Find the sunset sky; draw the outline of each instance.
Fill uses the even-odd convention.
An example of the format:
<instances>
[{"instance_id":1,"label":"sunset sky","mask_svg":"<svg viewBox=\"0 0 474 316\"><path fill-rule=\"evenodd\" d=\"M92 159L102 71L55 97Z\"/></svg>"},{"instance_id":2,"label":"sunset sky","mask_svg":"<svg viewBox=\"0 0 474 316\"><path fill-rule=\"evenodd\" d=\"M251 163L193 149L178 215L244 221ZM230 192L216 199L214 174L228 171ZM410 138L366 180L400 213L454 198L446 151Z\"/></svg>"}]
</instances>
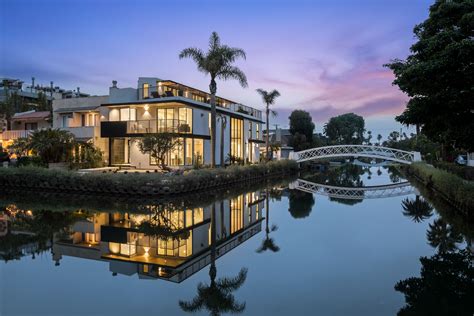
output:
<instances>
[{"instance_id":1,"label":"sunset sky","mask_svg":"<svg viewBox=\"0 0 474 316\"><path fill-rule=\"evenodd\" d=\"M392 72L381 65L395 58L405 58L413 41L413 26L427 18L429 7L434 0L385 0L243 1L137 1L87 0L83 1L23 0L0 0L0 76L21 79L29 83L34 75L36 82L45 85L52 81L63 88L74 89L79 86L83 92L94 94L106 94L113 79L117 80L119 87L135 87L138 76L150 76L178 81L208 91L209 78L198 72L191 60L179 60L178 55L181 49L194 45L205 50L210 32L217 31L225 44L242 48L247 52L247 60L237 62L248 78L249 88L243 89L235 82L218 82L218 94L250 106L263 107L255 88L278 89L282 96L277 101L275 108L279 114L273 121L287 127L289 113L294 109L305 109L311 113L319 131L329 117L352 111L365 117L368 129L385 135L392 130L401 128L392 118L403 110L407 99L396 87L391 85L393 78Z\"/></svg>"}]
</instances>

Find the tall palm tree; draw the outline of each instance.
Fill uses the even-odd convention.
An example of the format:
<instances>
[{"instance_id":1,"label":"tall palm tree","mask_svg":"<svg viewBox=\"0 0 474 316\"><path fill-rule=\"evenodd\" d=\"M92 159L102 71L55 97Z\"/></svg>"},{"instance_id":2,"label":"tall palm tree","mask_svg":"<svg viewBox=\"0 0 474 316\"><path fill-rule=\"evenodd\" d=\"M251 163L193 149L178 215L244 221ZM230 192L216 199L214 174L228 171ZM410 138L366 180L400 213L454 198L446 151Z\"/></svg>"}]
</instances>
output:
<instances>
[{"instance_id":1,"label":"tall palm tree","mask_svg":"<svg viewBox=\"0 0 474 316\"><path fill-rule=\"evenodd\" d=\"M420 199L420 195L416 195L416 200L405 199L402 201L403 215L408 216L406 217L411 217L413 221L419 223L429 218L433 215L433 209L431 205L424 199Z\"/></svg>"},{"instance_id":2,"label":"tall palm tree","mask_svg":"<svg viewBox=\"0 0 474 316\"><path fill-rule=\"evenodd\" d=\"M187 48L182 50L179 55L179 59L188 58L193 59L196 64L199 71L211 77L209 88L211 96L210 100L211 110L211 167L215 167L216 135L216 98L217 86L216 79L226 80L231 79L237 79L242 87L248 87L246 75L238 67L232 65L239 58L247 59L244 50L221 44L219 35L214 31L209 38L209 47L207 52L203 52L201 49L193 47Z\"/></svg>"},{"instance_id":3,"label":"tall palm tree","mask_svg":"<svg viewBox=\"0 0 474 316\"><path fill-rule=\"evenodd\" d=\"M211 263L209 272L210 280L210 284L198 283L198 294L190 301L179 301L179 305L183 311L193 313L205 309L212 315L218 316L224 313L231 313L236 314L241 313L245 310L246 304L237 302L232 293L241 287L245 282L247 274L247 268L242 268L237 276L232 278L224 277L216 280L217 271L216 266L216 238L215 205L213 202L211 209Z\"/></svg>"},{"instance_id":4,"label":"tall palm tree","mask_svg":"<svg viewBox=\"0 0 474 316\"><path fill-rule=\"evenodd\" d=\"M219 116L221 123L221 133L220 152L220 156L221 166L224 167L225 167L224 147L224 135L227 123L227 118L224 114L220 115Z\"/></svg>"},{"instance_id":5,"label":"tall palm tree","mask_svg":"<svg viewBox=\"0 0 474 316\"><path fill-rule=\"evenodd\" d=\"M276 90L274 90L270 92L268 92L262 89L258 89L256 90L261 96L263 101L266 105L266 138L265 142L266 150L266 158L268 161L269 157L269 120L270 110L274 116L275 114L276 116L276 112L270 109L270 105L274 104L276 99L276 98L280 96L280 93Z\"/></svg>"},{"instance_id":6,"label":"tall palm tree","mask_svg":"<svg viewBox=\"0 0 474 316\"><path fill-rule=\"evenodd\" d=\"M258 253L261 253L265 251L270 250L273 252L277 252L281 249L275 244L274 239L269 237L270 231L276 231L278 227L276 225L272 225L271 230L269 227L269 191L267 187L266 192L266 206L265 204L266 212L266 236L262 243L262 244L257 250Z\"/></svg>"},{"instance_id":7,"label":"tall palm tree","mask_svg":"<svg viewBox=\"0 0 474 316\"><path fill-rule=\"evenodd\" d=\"M441 218L437 218L432 224L429 224L429 228L427 232L427 238L429 243L432 247L437 248L440 253L444 253L453 251L458 248L456 244L463 242L463 236L455 229Z\"/></svg>"}]
</instances>

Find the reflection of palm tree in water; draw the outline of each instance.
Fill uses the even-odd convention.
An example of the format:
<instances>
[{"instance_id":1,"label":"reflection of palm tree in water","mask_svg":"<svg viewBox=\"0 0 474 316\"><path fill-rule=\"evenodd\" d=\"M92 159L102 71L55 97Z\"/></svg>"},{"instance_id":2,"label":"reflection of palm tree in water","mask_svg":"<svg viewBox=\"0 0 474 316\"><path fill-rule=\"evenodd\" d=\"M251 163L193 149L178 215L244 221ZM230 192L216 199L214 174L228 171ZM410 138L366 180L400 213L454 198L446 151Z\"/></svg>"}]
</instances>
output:
<instances>
[{"instance_id":1,"label":"reflection of palm tree in water","mask_svg":"<svg viewBox=\"0 0 474 316\"><path fill-rule=\"evenodd\" d=\"M457 243L463 243L463 236L452 226L445 222L442 218L438 218L431 224L429 224L429 228L427 232L427 238L429 243L432 247L437 248L440 253L444 253L456 250L457 248Z\"/></svg>"},{"instance_id":2,"label":"reflection of palm tree in water","mask_svg":"<svg viewBox=\"0 0 474 316\"><path fill-rule=\"evenodd\" d=\"M216 237L215 206L213 203L211 213L211 261L209 273L210 279L210 284L199 283L197 289L197 294L192 301L179 301L179 305L183 311L193 313L205 309L212 315L220 315L223 313L242 313L245 309L245 303L240 303L236 301L232 293L241 287L246 280L247 272L247 268L242 268L237 276L232 278L224 277L216 280L217 273L216 264Z\"/></svg>"},{"instance_id":3,"label":"reflection of palm tree in water","mask_svg":"<svg viewBox=\"0 0 474 316\"><path fill-rule=\"evenodd\" d=\"M420 199L420 195L416 195L416 200L405 199L402 201L403 215L408 216L406 217L411 217L413 221L419 223L429 218L433 215L433 209L431 205L424 199Z\"/></svg>"},{"instance_id":4,"label":"reflection of palm tree in water","mask_svg":"<svg viewBox=\"0 0 474 316\"><path fill-rule=\"evenodd\" d=\"M266 206L265 204L266 212L266 236L262 243L262 244L257 251L259 253L266 252L264 251L270 250L273 252L277 252L281 249L275 244L274 239L269 237L270 230L271 231L276 231L278 227L276 225L272 225L271 230L269 227L269 191L270 190L266 189Z\"/></svg>"}]
</instances>

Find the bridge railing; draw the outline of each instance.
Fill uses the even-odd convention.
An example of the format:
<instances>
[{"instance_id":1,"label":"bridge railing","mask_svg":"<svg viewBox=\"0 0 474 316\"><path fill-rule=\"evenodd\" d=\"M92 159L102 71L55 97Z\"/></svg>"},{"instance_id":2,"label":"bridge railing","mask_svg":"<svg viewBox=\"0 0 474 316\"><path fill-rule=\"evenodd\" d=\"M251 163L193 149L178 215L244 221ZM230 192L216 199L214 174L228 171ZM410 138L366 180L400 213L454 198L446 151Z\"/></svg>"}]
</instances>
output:
<instances>
[{"instance_id":1,"label":"bridge railing","mask_svg":"<svg viewBox=\"0 0 474 316\"><path fill-rule=\"evenodd\" d=\"M337 145L331 146L319 147L297 152L290 153L290 159L296 160L298 162L327 158L350 157L363 157L383 159L409 164L415 161L421 161L421 156L419 152L412 152L380 146L360 145Z\"/></svg>"}]
</instances>

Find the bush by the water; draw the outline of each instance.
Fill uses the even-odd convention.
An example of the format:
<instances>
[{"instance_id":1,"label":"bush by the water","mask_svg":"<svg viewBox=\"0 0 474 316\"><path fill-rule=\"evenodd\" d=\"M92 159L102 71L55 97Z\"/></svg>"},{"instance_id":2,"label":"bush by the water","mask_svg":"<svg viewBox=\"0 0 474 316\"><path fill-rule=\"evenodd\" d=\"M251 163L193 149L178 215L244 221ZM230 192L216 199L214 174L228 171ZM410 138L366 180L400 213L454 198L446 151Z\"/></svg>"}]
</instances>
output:
<instances>
[{"instance_id":1,"label":"bush by the water","mask_svg":"<svg viewBox=\"0 0 474 316\"><path fill-rule=\"evenodd\" d=\"M474 182L467 181L454 174L428 165L424 163L413 163L407 167L408 175L413 175L425 183L425 185L436 190L444 195L453 202L464 210L468 212L474 211Z\"/></svg>"},{"instance_id":2,"label":"bush by the water","mask_svg":"<svg viewBox=\"0 0 474 316\"><path fill-rule=\"evenodd\" d=\"M296 162L291 160L283 160L253 165L241 166L233 166L223 169L209 169L191 170L182 175L176 175L153 173L131 173L81 174L76 172L29 167L19 168L3 168L0 172L0 186L15 188L23 188L41 190L51 190L61 192L78 192L120 194L141 195L172 194L188 192L211 188L244 181L250 181L270 176L294 174L299 170Z\"/></svg>"},{"instance_id":3,"label":"bush by the water","mask_svg":"<svg viewBox=\"0 0 474 316\"><path fill-rule=\"evenodd\" d=\"M442 169L457 175L465 180L474 181L474 167L458 165L454 163L437 161L439 162L432 163L437 168Z\"/></svg>"}]
</instances>

